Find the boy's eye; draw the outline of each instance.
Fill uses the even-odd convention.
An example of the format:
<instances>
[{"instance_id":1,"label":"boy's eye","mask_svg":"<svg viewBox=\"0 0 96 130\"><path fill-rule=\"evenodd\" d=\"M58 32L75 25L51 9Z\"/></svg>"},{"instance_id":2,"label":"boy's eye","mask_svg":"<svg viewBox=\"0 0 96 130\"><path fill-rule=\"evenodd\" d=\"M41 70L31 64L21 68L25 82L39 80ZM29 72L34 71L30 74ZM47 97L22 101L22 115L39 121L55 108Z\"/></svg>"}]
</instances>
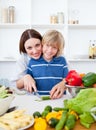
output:
<instances>
[{"instance_id":1,"label":"boy's eye","mask_svg":"<svg viewBox=\"0 0 96 130\"><path fill-rule=\"evenodd\" d=\"M46 44L47 47L49 47L49 44Z\"/></svg>"},{"instance_id":2,"label":"boy's eye","mask_svg":"<svg viewBox=\"0 0 96 130\"><path fill-rule=\"evenodd\" d=\"M57 49L57 47L54 47L52 48Z\"/></svg>"}]
</instances>

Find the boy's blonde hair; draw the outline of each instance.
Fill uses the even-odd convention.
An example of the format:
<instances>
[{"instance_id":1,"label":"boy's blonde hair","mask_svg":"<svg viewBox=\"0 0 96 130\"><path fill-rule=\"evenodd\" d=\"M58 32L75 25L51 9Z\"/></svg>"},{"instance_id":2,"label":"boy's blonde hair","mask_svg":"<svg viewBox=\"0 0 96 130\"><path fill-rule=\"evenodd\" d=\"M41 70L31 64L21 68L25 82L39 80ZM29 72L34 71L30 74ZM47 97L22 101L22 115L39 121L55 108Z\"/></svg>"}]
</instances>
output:
<instances>
[{"instance_id":1,"label":"boy's blonde hair","mask_svg":"<svg viewBox=\"0 0 96 130\"><path fill-rule=\"evenodd\" d=\"M43 35L42 44L43 45L47 43L48 44L52 46L57 46L58 47L58 51L56 55L57 56L58 56L62 55L64 47L64 43L65 44L63 35L58 31L56 30L50 30L48 31Z\"/></svg>"}]
</instances>

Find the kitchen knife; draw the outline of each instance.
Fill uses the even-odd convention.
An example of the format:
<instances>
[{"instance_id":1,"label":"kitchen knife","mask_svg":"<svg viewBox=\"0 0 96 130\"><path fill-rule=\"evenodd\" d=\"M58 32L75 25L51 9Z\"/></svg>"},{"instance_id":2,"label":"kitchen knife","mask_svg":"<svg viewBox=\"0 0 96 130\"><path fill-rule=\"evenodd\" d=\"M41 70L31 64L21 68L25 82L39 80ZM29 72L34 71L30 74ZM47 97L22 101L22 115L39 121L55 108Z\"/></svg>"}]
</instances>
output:
<instances>
[{"instance_id":1,"label":"kitchen knife","mask_svg":"<svg viewBox=\"0 0 96 130\"><path fill-rule=\"evenodd\" d=\"M32 93L38 97L38 98L42 99L38 92L37 91Z\"/></svg>"}]
</instances>

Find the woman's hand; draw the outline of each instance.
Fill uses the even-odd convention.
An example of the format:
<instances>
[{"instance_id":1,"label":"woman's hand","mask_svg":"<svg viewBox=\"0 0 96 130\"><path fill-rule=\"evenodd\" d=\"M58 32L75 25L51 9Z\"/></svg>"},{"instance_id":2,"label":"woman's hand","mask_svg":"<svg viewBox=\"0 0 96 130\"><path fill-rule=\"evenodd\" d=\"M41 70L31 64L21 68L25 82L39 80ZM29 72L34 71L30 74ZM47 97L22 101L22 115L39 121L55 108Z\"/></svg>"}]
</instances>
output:
<instances>
[{"instance_id":1,"label":"woman's hand","mask_svg":"<svg viewBox=\"0 0 96 130\"><path fill-rule=\"evenodd\" d=\"M61 98L63 96L64 92L66 89L66 87L64 85L65 81L64 80L54 86L50 92L50 95L51 99Z\"/></svg>"},{"instance_id":2,"label":"woman's hand","mask_svg":"<svg viewBox=\"0 0 96 130\"><path fill-rule=\"evenodd\" d=\"M37 91L35 83L35 80L28 74L26 74L23 78L24 85L24 89L31 93L33 91Z\"/></svg>"}]
</instances>

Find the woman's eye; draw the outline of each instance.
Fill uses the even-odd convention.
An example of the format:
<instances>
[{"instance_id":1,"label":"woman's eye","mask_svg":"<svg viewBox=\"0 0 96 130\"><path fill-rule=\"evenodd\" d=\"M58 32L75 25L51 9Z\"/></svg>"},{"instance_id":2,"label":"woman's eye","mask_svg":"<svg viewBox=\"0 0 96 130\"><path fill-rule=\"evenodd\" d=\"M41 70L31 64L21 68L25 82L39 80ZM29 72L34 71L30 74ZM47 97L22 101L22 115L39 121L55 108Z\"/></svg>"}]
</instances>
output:
<instances>
[{"instance_id":1,"label":"woman's eye","mask_svg":"<svg viewBox=\"0 0 96 130\"><path fill-rule=\"evenodd\" d=\"M31 47L26 48L29 50L30 50L33 48Z\"/></svg>"},{"instance_id":2,"label":"woman's eye","mask_svg":"<svg viewBox=\"0 0 96 130\"><path fill-rule=\"evenodd\" d=\"M41 46L41 44L36 44L36 48L37 47Z\"/></svg>"}]
</instances>

